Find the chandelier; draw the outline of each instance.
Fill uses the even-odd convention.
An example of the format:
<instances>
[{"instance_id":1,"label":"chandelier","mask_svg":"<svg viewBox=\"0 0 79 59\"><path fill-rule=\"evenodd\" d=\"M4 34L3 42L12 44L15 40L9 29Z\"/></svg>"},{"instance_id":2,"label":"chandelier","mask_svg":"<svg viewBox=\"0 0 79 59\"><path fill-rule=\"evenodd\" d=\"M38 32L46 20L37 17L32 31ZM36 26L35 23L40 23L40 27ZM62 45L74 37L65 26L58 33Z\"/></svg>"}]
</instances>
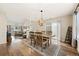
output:
<instances>
[{"instance_id":1,"label":"chandelier","mask_svg":"<svg viewBox=\"0 0 79 59\"><path fill-rule=\"evenodd\" d=\"M41 17L38 21L38 24L41 26L43 26L45 22L45 20L43 20L43 10L39 11L41 12Z\"/></svg>"}]
</instances>

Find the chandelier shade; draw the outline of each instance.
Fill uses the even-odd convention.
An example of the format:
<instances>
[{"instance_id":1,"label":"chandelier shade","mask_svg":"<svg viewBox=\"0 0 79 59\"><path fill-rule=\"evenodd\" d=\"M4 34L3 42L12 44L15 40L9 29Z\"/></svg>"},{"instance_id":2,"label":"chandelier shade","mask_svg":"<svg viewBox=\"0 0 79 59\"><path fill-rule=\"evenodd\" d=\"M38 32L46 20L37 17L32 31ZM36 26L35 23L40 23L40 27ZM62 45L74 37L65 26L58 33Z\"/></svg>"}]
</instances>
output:
<instances>
[{"instance_id":1,"label":"chandelier shade","mask_svg":"<svg viewBox=\"0 0 79 59\"><path fill-rule=\"evenodd\" d=\"M43 18L43 10L39 11L41 12L41 17L38 21L38 24L41 26L43 26L45 22L45 20Z\"/></svg>"}]
</instances>

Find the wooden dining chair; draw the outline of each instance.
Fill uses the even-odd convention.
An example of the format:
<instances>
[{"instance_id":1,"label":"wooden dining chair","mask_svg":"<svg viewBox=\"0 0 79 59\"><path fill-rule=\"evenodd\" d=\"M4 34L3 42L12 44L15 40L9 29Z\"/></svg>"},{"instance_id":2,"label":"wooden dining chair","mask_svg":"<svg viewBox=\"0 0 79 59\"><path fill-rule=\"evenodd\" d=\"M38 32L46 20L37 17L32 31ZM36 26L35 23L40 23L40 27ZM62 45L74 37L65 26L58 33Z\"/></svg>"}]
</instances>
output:
<instances>
[{"instance_id":1,"label":"wooden dining chair","mask_svg":"<svg viewBox=\"0 0 79 59\"><path fill-rule=\"evenodd\" d=\"M41 47L41 51L43 47L42 40L42 36L41 35L37 35L36 42L36 46L40 46Z\"/></svg>"},{"instance_id":2,"label":"wooden dining chair","mask_svg":"<svg viewBox=\"0 0 79 59\"><path fill-rule=\"evenodd\" d=\"M45 45L47 46L45 47L49 46L50 42L50 41L49 37L43 36L43 40Z\"/></svg>"},{"instance_id":3,"label":"wooden dining chair","mask_svg":"<svg viewBox=\"0 0 79 59\"><path fill-rule=\"evenodd\" d=\"M34 32L30 31L29 35L30 33L31 45L33 44L35 47L35 37Z\"/></svg>"},{"instance_id":4,"label":"wooden dining chair","mask_svg":"<svg viewBox=\"0 0 79 59\"><path fill-rule=\"evenodd\" d=\"M36 41L36 45L41 47L41 51L43 51L43 49L46 45L47 47L48 41L47 39L49 39L44 37L43 36L38 34L37 37Z\"/></svg>"},{"instance_id":5,"label":"wooden dining chair","mask_svg":"<svg viewBox=\"0 0 79 59\"><path fill-rule=\"evenodd\" d=\"M42 32L35 32L36 35L42 35Z\"/></svg>"}]
</instances>

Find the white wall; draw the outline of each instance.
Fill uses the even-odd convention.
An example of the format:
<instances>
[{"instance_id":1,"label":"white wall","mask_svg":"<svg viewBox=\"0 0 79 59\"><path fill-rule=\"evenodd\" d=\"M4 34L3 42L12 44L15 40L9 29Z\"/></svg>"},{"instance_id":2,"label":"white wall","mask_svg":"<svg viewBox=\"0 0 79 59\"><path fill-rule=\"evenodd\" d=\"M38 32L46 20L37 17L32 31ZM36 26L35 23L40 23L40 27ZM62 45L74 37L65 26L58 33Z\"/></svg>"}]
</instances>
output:
<instances>
[{"instance_id":1,"label":"white wall","mask_svg":"<svg viewBox=\"0 0 79 59\"><path fill-rule=\"evenodd\" d=\"M2 16L0 13L0 44L2 44L6 43L6 33L7 29L6 31L6 23L7 25L6 20L3 14Z\"/></svg>"},{"instance_id":2,"label":"white wall","mask_svg":"<svg viewBox=\"0 0 79 59\"><path fill-rule=\"evenodd\" d=\"M77 14L77 40L79 40L79 11Z\"/></svg>"},{"instance_id":3,"label":"white wall","mask_svg":"<svg viewBox=\"0 0 79 59\"><path fill-rule=\"evenodd\" d=\"M78 10L77 17L77 23L76 21L77 27L77 50L79 54L79 12Z\"/></svg>"},{"instance_id":4,"label":"white wall","mask_svg":"<svg viewBox=\"0 0 79 59\"><path fill-rule=\"evenodd\" d=\"M62 19L62 23L61 28L62 26L61 31L62 29L61 34L61 38L62 40L60 41L64 41L65 39L68 27L68 26L72 26L72 19L73 21L72 16L65 16L67 17L62 17L60 20Z\"/></svg>"},{"instance_id":5,"label":"white wall","mask_svg":"<svg viewBox=\"0 0 79 59\"><path fill-rule=\"evenodd\" d=\"M61 27L60 30L61 30L60 33L61 31L60 37L61 35L60 39L61 41L65 41L66 34L68 26L72 26L72 15L68 15L70 16L65 16L52 19L54 18L52 18L47 21L50 25L52 22L59 22Z\"/></svg>"}]
</instances>

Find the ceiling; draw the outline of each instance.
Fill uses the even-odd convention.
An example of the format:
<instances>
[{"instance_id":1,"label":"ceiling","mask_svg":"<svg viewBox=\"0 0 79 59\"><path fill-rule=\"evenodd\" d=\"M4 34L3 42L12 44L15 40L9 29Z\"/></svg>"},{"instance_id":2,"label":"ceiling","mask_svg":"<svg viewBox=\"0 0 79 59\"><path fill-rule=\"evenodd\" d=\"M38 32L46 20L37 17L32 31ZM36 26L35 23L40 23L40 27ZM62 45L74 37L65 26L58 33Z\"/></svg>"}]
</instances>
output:
<instances>
[{"instance_id":1,"label":"ceiling","mask_svg":"<svg viewBox=\"0 0 79 59\"><path fill-rule=\"evenodd\" d=\"M43 13L43 18L45 19L58 17L72 14L74 9L75 8L77 4L71 3L54 3L50 4L46 3L41 4L37 3L39 4L32 4L34 3L29 4L17 3L3 3L5 4L0 4L0 8L2 8L3 12L6 14L7 18L7 20L15 23L22 23L28 20L36 20L40 19L41 15L40 12L41 8L44 12Z\"/></svg>"}]
</instances>

